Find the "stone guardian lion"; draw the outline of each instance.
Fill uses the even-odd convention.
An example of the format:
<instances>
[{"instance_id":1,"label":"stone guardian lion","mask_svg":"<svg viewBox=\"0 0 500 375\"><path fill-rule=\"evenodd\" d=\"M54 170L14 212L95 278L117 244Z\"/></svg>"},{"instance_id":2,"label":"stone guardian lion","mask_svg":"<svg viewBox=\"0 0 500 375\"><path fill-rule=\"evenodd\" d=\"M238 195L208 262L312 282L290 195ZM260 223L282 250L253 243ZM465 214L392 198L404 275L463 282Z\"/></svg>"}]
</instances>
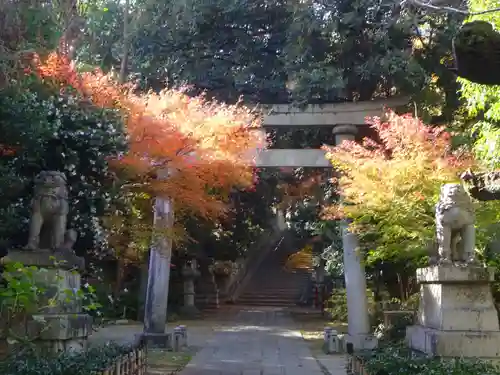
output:
<instances>
[{"instance_id":1,"label":"stone guardian lion","mask_svg":"<svg viewBox=\"0 0 500 375\"><path fill-rule=\"evenodd\" d=\"M461 184L450 184L442 185L438 203L436 205L435 213L438 251L440 263L471 263L475 262L475 217L473 205L470 197Z\"/></svg>"},{"instance_id":2,"label":"stone guardian lion","mask_svg":"<svg viewBox=\"0 0 500 375\"><path fill-rule=\"evenodd\" d=\"M35 179L34 197L31 204L32 213L27 248L32 250L39 249L47 249L56 250L65 245L68 239L66 234L67 216L69 212L67 182L64 174L56 171L42 171Z\"/></svg>"}]
</instances>

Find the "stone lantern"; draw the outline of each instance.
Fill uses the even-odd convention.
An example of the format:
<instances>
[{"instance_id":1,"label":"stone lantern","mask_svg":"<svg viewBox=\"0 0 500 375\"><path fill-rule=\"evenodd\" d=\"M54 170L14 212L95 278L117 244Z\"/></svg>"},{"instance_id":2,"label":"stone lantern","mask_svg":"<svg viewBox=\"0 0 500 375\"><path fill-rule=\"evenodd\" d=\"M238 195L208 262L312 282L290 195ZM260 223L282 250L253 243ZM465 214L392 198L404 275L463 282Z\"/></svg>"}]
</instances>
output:
<instances>
[{"instance_id":1,"label":"stone lantern","mask_svg":"<svg viewBox=\"0 0 500 375\"><path fill-rule=\"evenodd\" d=\"M194 259L184 265L181 272L183 278L184 300L184 304L181 310L182 315L189 317L197 317L200 313L195 304L195 285L194 281L201 275L197 268L197 263Z\"/></svg>"}]
</instances>

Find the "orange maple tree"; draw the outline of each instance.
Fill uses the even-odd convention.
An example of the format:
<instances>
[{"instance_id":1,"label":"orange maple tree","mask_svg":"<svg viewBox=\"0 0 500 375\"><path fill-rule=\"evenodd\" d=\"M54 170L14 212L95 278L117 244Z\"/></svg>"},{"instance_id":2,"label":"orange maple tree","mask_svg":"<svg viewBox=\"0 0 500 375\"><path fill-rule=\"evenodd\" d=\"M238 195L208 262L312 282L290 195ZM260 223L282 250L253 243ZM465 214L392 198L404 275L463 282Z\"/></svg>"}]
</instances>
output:
<instances>
[{"instance_id":1,"label":"orange maple tree","mask_svg":"<svg viewBox=\"0 0 500 375\"><path fill-rule=\"evenodd\" d=\"M359 234L361 245L368 250L369 260L380 259L391 259L402 254L413 254L425 251L429 241L433 239L435 231L434 207L439 195L441 186L446 183L458 182L460 173L475 164L474 158L465 149L452 149L451 134L444 129L426 125L419 119L408 114L400 116L388 109L385 122L379 118L367 119L367 122L375 132L377 140L366 138L360 143L346 141L335 147L323 147L334 168L342 172L337 180L339 192L343 195L344 201L324 208L325 219L351 218L350 228Z\"/></svg>"},{"instance_id":2,"label":"orange maple tree","mask_svg":"<svg viewBox=\"0 0 500 375\"><path fill-rule=\"evenodd\" d=\"M226 200L230 191L235 188L251 188L256 181L254 158L257 149L266 147L266 139L260 131L260 118L257 113L240 104L228 105L210 100L203 96L189 97L183 89L166 89L160 92L136 93L132 84L120 84L110 76L98 71L79 73L72 62L64 55L53 53L43 62L36 56L31 70L46 83L62 90L75 89L82 102L89 102L98 107L115 109L121 112L129 141L129 149L126 155L109 162L111 166L130 178L129 188L159 196L172 198L176 211L188 211L206 218L220 217L225 214ZM153 178L166 170L170 171L166 179Z\"/></svg>"}]
</instances>

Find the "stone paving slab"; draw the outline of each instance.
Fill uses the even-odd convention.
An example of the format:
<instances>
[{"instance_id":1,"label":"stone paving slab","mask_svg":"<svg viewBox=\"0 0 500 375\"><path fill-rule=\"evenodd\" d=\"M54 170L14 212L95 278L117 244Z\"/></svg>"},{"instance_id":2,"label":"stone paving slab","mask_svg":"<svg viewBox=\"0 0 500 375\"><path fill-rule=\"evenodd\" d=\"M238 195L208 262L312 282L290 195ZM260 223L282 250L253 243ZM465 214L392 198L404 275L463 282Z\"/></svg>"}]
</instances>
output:
<instances>
[{"instance_id":1,"label":"stone paving slab","mask_svg":"<svg viewBox=\"0 0 500 375\"><path fill-rule=\"evenodd\" d=\"M288 313L278 309L247 309L239 312L234 318L234 322L219 330L206 342L204 346L180 374L187 375L345 375L345 370L338 366L338 360L333 367L336 372L330 373L327 366L319 364L317 360L313 357L307 344L298 331L291 329L294 325Z\"/></svg>"}]
</instances>

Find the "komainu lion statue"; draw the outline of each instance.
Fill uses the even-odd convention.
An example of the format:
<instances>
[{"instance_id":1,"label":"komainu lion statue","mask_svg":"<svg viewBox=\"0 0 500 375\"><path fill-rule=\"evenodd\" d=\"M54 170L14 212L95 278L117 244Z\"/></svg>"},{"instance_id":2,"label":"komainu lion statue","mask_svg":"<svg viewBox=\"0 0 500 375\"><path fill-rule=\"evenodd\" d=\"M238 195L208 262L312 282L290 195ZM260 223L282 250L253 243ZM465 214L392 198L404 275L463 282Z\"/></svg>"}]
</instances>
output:
<instances>
[{"instance_id":1,"label":"komainu lion statue","mask_svg":"<svg viewBox=\"0 0 500 375\"><path fill-rule=\"evenodd\" d=\"M475 262L475 217L473 205L471 199L461 184L446 184L441 187L439 200L436 206L435 214L437 235L437 240L439 259L439 263L449 263L453 262L462 263L471 263Z\"/></svg>"},{"instance_id":2,"label":"komainu lion statue","mask_svg":"<svg viewBox=\"0 0 500 375\"><path fill-rule=\"evenodd\" d=\"M32 213L27 248L32 250L39 249L50 249L54 251L72 244L76 241L76 232L72 230L66 232L67 218L69 209L68 202L68 194L66 177L63 173L55 171L42 171L35 179L34 197L32 201Z\"/></svg>"}]
</instances>

